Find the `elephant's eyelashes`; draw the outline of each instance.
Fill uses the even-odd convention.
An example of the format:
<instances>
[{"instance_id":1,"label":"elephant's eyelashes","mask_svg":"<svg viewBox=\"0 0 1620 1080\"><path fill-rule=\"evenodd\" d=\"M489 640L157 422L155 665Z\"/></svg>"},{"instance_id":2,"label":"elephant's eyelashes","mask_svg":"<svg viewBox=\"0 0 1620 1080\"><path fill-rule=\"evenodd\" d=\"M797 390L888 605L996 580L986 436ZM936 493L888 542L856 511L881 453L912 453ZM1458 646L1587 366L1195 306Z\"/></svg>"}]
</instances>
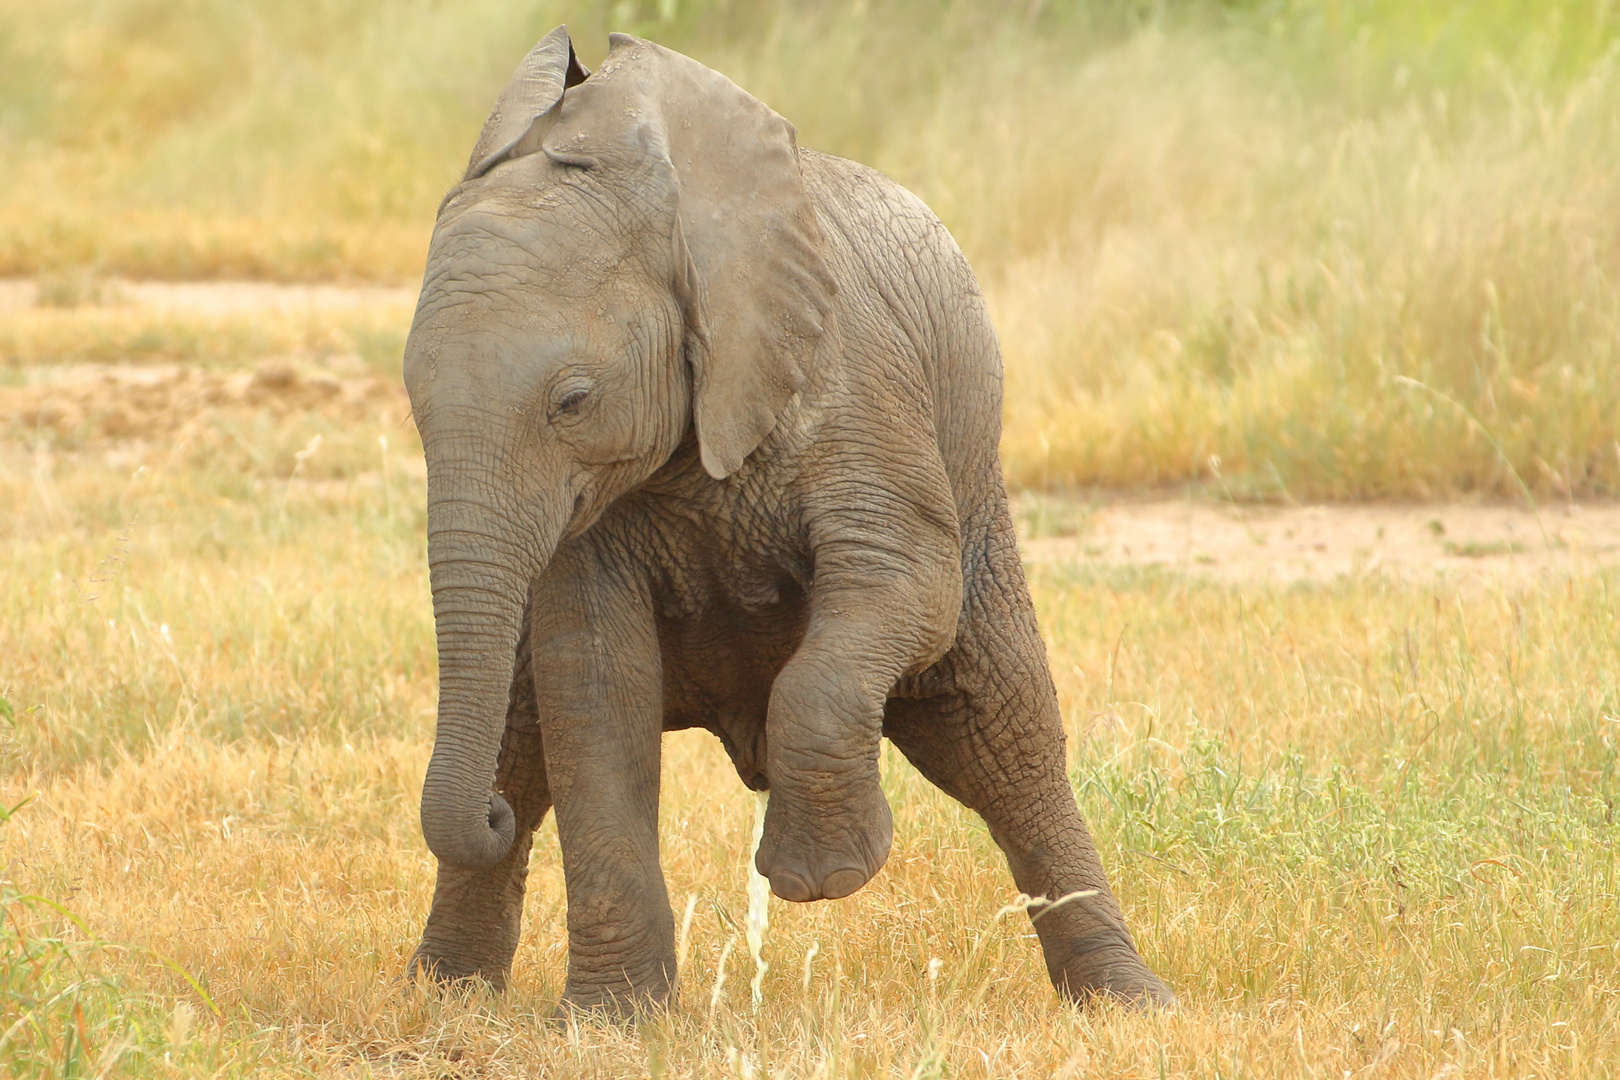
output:
<instances>
[{"instance_id":1,"label":"elephant's eyelashes","mask_svg":"<svg viewBox=\"0 0 1620 1080\"><path fill-rule=\"evenodd\" d=\"M551 417L554 421L571 419L581 412L595 387L595 380L586 372L577 370L566 372L551 385L549 392L551 403Z\"/></svg>"},{"instance_id":2,"label":"elephant's eyelashes","mask_svg":"<svg viewBox=\"0 0 1620 1080\"><path fill-rule=\"evenodd\" d=\"M552 411L553 420L570 418L577 415L590 396L590 387L577 385L565 386L554 393Z\"/></svg>"}]
</instances>

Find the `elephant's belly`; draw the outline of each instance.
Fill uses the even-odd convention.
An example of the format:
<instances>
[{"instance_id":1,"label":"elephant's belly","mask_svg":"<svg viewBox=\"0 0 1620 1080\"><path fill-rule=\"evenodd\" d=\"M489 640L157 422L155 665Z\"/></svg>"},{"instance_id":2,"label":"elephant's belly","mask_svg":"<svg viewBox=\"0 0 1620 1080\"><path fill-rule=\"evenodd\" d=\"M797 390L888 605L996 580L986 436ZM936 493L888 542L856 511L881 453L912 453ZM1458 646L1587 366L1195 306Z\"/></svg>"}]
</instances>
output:
<instances>
[{"instance_id":1,"label":"elephant's belly","mask_svg":"<svg viewBox=\"0 0 1620 1080\"><path fill-rule=\"evenodd\" d=\"M719 736L745 784L756 789L765 788L765 720L772 683L803 638L809 608L801 597L750 612L733 608L710 611L693 618L660 620L659 631L664 671L664 730L699 727Z\"/></svg>"}]
</instances>

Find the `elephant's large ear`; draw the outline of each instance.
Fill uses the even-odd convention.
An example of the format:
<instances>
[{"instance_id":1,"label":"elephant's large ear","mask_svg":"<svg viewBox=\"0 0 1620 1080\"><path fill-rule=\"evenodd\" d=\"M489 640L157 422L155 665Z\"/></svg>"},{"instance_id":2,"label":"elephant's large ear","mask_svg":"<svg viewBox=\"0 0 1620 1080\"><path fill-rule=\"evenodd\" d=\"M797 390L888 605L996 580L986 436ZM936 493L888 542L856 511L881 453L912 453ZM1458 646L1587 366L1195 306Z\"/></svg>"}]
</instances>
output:
<instances>
[{"instance_id":1,"label":"elephant's large ear","mask_svg":"<svg viewBox=\"0 0 1620 1080\"><path fill-rule=\"evenodd\" d=\"M608 58L587 83L568 94L543 147L554 159L571 164L648 167L671 188L675 204L676 287L687 313L687 353L692 366L694 420L705 470L718 479L733 473L767 436L800 386L822 333L835 287L822 255L822 236L800 172L794 127L728 79L689 58L627 35L613 34Z\"/></svg>"},{"instance_id":2,"label":"elephant's large ear","mask_svg":"<svg viewBox=\"0 0 1620 1080\"><path fill-rule=\"evenodd\" d=\"M486 122L471 156L463 181L474 180L502 161L537 151L555 116L552 112L567 88L583 82L589 74L576 57L565 26L559 26L543 38L524 59L506 86Z\"/></svg>"}]
</instances>

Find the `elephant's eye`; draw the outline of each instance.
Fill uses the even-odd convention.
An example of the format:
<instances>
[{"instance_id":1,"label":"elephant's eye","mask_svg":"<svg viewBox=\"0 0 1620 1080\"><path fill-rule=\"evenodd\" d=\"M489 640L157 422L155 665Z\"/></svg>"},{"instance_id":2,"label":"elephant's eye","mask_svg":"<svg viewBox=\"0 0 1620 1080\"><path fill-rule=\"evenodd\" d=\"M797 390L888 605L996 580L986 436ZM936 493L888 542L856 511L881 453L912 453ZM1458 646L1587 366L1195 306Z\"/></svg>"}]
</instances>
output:
<instances>
[{"instance_id":1,"label":"elephant's eye","mask_svg":"<svg viewBox=\"0 0 1620 1080\"><path fill-rule=\"evenodd\" d=\"M550 414L552 420L568 419L578 414L586 403L595 387L595 380L586 372L577 370L566 372L550 387L549 394L551 399Z\"/></svg>"}]
</instances>

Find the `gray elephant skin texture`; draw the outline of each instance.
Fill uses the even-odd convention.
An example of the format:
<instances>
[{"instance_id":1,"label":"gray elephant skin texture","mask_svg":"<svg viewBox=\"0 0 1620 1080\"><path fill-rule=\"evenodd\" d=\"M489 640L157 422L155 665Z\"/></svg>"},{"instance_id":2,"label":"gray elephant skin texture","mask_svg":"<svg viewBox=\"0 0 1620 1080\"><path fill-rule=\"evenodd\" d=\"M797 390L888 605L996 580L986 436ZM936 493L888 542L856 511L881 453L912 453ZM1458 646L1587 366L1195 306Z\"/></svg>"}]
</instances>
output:
<instances>
[{"instance_id":1,"label":"gray elephant skin texture","mask_svg":"<svg viewBox=\"0 0 1620 1080\"><path fill-rule=\"evenodd\" d=\"M650 42L615 34L602 67L587 73L560 27L526 56L489 117L463 177L439 210L403 369L427 462L429 558L440 668L438 727L420 804L423 833L439 864L434 900L411 973L439 980L478 977L504 987L517 944L532 832L554 810L567 888L568 973L561 1007L625 1012L671 1000L677 980L673 920L658 854L660 733L699 726L719 736L744 785L771 793L756 865L778 897L798 903L851 895L885 864L893 822L879 783L879 740L886 735L927 779L983 816L1031 910L1052 981L1063 996L1170 1004L1171 994L1144 964L1122 917L1067 779L1060 713L1018 555L998 459L1002 378L998 346L976 280L944 227L921 201L871 168L797 147L792 125L715 71Z\"/></svg>"}]
</instances>

